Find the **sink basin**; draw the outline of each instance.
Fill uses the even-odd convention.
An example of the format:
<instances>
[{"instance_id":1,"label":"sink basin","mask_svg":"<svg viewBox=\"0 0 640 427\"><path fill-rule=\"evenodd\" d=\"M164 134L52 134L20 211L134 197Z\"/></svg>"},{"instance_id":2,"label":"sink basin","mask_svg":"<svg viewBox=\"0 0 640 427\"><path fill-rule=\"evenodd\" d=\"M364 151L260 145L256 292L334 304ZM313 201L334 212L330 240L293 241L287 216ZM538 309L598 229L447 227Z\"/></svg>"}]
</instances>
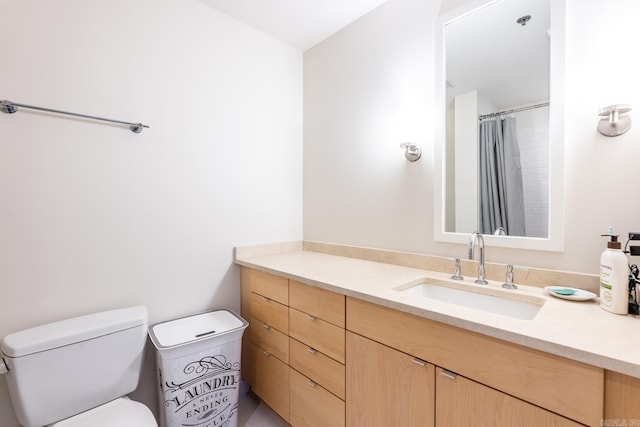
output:
<instances>
[{"instance_id":1,"label":"sink basin","mask_svg":"<svg viewBox=\"0 0 640 427\"><path fill-rule=\"evenodd\" d=\"M424 280L417 283L406 285L396 289L404 295L426 298L514 318L525 320L532 320L536 315L544 303L544 299L519 294L507 295L497 289L468 289L462 288L473 286L461 284L454 284L443 281L428 281Z\"/></svg>"}]
</instances>

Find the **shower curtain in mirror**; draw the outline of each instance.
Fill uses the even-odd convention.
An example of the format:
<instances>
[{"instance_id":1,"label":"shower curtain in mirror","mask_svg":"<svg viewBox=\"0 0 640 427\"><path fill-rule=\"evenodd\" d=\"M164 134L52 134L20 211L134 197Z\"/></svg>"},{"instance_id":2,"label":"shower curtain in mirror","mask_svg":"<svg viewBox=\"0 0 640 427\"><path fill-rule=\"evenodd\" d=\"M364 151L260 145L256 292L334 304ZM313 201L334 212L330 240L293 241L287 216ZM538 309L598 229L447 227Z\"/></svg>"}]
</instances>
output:
<instances>
[{"instance_id":1,"label":"shower curtain in mirror","mask_svg":"<svg viewBox=\"0 0 640 427\"><path fill-rule=\"evenodd\" d=\"M512 117L498 117L480 121L479 139L479 214L480 232L484 234L492 234L502 226L509 236L525 236L525 225L523 183L519 149L516 131L516 119Z\"/></svg>"}]
</instances>

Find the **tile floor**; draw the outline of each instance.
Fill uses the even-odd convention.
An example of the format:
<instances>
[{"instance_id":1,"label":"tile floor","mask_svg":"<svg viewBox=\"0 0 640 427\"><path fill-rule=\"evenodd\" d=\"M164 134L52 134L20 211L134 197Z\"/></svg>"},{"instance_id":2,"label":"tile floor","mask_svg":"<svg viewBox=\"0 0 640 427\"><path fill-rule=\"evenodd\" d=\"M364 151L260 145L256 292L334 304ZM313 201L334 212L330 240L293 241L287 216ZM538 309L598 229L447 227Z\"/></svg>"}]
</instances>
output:
<instances>
[{"instance_id":1,"label":"tile floor","mask_svg":"<svg viewBox=\"0 0 640 427\"><path fill-rule=\"evenodd\" d=\"M241 392L239 396L238 405L238 427L286 427L287 425L270 409L263 404L252 393L243 393Z\"/></svg>"}]
</instances>

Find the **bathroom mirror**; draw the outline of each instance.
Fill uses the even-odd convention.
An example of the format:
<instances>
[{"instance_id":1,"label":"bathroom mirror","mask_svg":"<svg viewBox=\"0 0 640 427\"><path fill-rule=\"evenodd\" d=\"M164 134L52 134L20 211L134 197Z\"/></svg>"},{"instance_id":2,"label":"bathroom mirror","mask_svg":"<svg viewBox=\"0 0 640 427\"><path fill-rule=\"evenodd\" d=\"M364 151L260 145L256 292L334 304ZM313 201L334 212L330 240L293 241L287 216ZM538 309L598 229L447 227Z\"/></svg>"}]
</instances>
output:
<instances>
[{"instance_id":1,"label":"bathroom mirror","mask_svg":"<svg viewBox=\"0 0 640 427\"><path fill-rule=\"evenodd\" d=\"M439 18L436 32L436 167L434 228L436 241L468 244L470 232L481 231L490 245L525 249L562 251L564 245L563 168L564 70L564 0L473 0Z\"/></svg>"}]
</instances>

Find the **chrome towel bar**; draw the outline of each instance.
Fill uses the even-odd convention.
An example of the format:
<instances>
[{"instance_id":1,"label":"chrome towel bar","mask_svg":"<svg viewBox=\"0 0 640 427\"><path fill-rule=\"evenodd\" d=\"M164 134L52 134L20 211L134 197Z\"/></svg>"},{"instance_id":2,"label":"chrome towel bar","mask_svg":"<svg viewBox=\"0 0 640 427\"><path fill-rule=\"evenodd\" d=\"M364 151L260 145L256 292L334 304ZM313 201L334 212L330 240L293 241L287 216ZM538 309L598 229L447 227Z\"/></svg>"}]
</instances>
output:
<instances>
[{"instance_id":1,"label":"chrome towel bar","mask_svg":"<svg viewBox=\"0 0 640 427\"><path fill-rule=\"evenodd\" d=\"M12 114L18 112L18 107L52 113L66 115L88 119L101 121L119 124L128 125L131 131L135 133L141 133L144 128L149 128L149 126L141 123L136 123L117 120L82 114L47 108L34 106L12 102L13 101L4 100L0 102L0 108L5 113Z\"/></svg>"}]
</instances>

